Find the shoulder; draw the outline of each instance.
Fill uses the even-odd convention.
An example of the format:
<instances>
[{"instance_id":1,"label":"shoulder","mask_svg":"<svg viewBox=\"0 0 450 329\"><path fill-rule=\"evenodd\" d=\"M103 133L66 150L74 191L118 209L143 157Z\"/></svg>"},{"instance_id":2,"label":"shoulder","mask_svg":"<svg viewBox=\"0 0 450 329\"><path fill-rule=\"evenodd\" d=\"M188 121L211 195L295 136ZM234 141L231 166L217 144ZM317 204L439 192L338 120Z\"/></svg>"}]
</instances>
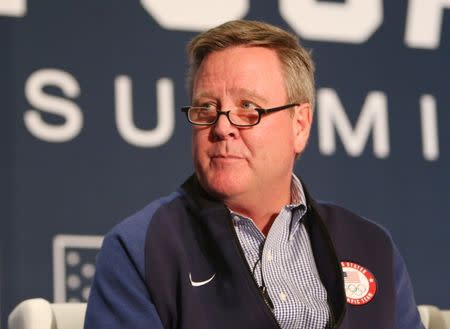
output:
<instances>
[{"instance_id":1,"label":"shoulder","mask_svg":"<svg viewBox=\"0 0 450 329\"><path fill-rule=\"evenodd\" d=\"M177 197L177 192L166 197L154 201L138 212L119 223L105 236L101 250L97 256L95 277L91 288L86 317L85 328L163 328L159 317L145 284L144 266L145 260L144 249L146 232L156 213Z\"/></svg>"},{"instance_id":2,"label":"shoulder","mask_svg":"<svg viewBox=\"0 0 450 329\"><path fill-rule=\"evenodd\" d=\"M338 250L338 254L343 255L356 253L355 248L358 248L361 253L368 253L377 250L381 253L382 251L386 255L393 255L394 243L390 234L386 228L379 224L355 213L341 206L328 202L319 201L315 203L314 207L329 233L331 239Z\"/></svg>"},{"instance_id":3,"label":"shoulder","mask_svg":"<svg viewBox=\"0 0 450 329\"><path fill-rule=\"evenodd\" d=\"M149 225L155 217L155 214L175 200L180 197L180 193L175 192L167 196L157 199L150 203L142 209L134 214L125 219L111 229L107 236L115 237L126 240L139 238L145 236L145 233Z\"/></svg>"},{"instance_id":4,"label":"shoulder","mask_svg":"<svg viewBox=\"0 0 450 329\"><path fill-rule=\"evenodd\" d=\"M106 235L102 247L102 252L106 254L111 254L119 251L128 255L128 256L142 274L144 270L144 249L147 232L150 225L159 211L181 196L177 191L167 196L157 199L152 202L139 211L125 219L115 226Z\"/></svg>"},{"instance_id":5,"label":"shoulder","mask_svg":"<svg viewBox=\"0 0 450 329\"><path fill-rule=\"evenodd\" d=\"M322 201L316 201L317 211L328 227L332 229L356 231L366 232L372 234L377 234L385 237L391 239L390 234L387 229L380 224L372 220L357 214L352 211L334 203Z\"/></svg>"}]
</instances>

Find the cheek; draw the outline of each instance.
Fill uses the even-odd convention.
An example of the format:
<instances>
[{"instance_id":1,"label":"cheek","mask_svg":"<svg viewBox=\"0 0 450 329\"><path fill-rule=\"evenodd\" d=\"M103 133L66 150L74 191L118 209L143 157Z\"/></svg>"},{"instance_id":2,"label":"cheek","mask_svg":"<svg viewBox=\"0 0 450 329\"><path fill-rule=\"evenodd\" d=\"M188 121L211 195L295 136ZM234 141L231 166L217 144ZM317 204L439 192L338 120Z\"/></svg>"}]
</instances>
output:
<instances>
[{"instance_id":1,"label":"cheek","mask_svg":"<svg viewBox=\"0 0 450 329\"><path fill-rule=\"evenodd\" d=\"M247 144L251 152L263 163L265 167L270 167L276 162L289 162L295 154L295 150L293 136L288 127L280 128L277 127L270 130L272 133L255 136L251 143Z\"/></svg>"},{"instance_id":2,"label":"cheek","mask_svg":"<svg viewBox=\"0 0 450 329\"><path fill-rule=\"evenodd\" d=\"M197 163L201 161L205 158L206 151L208 147L209 143L208 138L208 134L203 130L198 130L194 128L192 132L192 156L195 163Z\"/></svg>"},{"instance_id":3,"label":"cheek","mask_svg":"<svg viewBox=\"0 0 450 329\"><path fill-rule=\"evenodd\" d=\"M287 147L292 147L292 136L291 127L287 125L268 124L266 125L261 125L261 129L253 131L248 131L249 134L241 134L244 142L252 152L262 154L260 155L270 156L270 154L277 154L285 151ZM258 126L255 127L259 128Z\"/></svg>"}]
</instances>

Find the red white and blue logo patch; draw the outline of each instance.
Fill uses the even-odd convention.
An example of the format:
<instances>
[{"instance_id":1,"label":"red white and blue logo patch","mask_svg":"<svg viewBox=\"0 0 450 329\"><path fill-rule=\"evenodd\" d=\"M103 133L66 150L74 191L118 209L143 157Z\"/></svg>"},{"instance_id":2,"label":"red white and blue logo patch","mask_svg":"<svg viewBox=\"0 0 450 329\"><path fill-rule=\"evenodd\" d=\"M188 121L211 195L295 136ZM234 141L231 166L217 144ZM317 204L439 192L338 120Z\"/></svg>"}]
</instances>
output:
<instances>
[{"instance_id":1,"label":"red white and blue logo patch","mask_svg":"<svg viewBox=\"0 0 450 329\"><path fill-rule=\"evenodd\" d=\"M366 268L358 264L351 262L346 261L342 261L341 266L343 271L344 281L347 303L353 305L362 305L366 304L372 300L376 293L377 289L377 285L376 280L373 274Z\"/></svg>"}]
</instances>

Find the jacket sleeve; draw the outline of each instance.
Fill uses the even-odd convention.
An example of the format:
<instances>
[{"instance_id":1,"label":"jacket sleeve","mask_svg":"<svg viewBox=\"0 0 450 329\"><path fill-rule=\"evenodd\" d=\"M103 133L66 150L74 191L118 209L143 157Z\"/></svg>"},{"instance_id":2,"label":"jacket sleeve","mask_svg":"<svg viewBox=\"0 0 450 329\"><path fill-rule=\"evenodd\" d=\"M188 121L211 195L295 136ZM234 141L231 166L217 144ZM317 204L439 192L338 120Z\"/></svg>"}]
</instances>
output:
<instances>
[{"instance_id":1,"label":"jacket sleeve","mask_svg":"<svg viewBox=\"0 0 450 329\"><path fill-rule=\"evenodd\" d=\"M144 243L146 229L138 224L133 224L116 229L106 236L96 262L96 271L89 298L84 329L91 329L142 329L159 329L163 327L154 305L150 297L144 281Z\"/></svg>"},{"instance_id":2,"label":"jacket sleeve","mask_svg":"<svg viewBox=\"0 0 450 329\"><path fill-rule=\"evenodd\" d=\"M425 329L421 321L415 300L412 285L403 259L397 247L394 245L395 253L395 264L396 296L396 329Z\"/></svg>"}]
</instances>

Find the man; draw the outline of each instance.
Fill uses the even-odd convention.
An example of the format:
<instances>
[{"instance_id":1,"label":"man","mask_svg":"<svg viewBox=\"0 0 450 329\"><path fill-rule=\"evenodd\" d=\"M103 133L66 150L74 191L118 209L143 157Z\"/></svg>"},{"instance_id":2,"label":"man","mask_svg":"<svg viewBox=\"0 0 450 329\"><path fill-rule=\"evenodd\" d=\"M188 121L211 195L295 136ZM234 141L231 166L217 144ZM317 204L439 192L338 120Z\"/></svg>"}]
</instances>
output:
<instances>
[{"instance_id":1,"label":"man","mask_svg":"<svg viewBox=\"0 0 450 329\"><path fill-rule=\"evenodd\" d=\"M339 207L314 201L298 178L293 173L294 162L306 146L310 132L314 103L314 68L309 53L300 46L294 36L278 28L261 22L233 21L203 33L190 42L188 49L191 62L189 81L193 105L182 108L193 127L192 146L195 174L184 183L178 191L149 205L117 226L106 237L97 262L97 270L89 301L85 328L352 328L409 329L422 328L405 265L389 235L377 225ZM364 240L353 239L364 235Z\"/></svg>"}]
</instances>

